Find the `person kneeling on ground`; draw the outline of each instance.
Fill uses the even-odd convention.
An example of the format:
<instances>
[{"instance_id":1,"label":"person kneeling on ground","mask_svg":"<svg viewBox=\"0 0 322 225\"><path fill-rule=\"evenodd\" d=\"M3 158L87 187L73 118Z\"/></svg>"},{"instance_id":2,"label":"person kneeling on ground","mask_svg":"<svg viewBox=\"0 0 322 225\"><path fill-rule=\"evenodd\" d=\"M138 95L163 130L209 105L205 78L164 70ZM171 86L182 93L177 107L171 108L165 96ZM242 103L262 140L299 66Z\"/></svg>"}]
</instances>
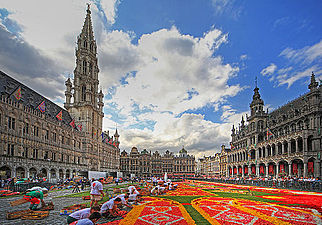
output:
<instances>
[{"instance_id":1,"label":"person kneeling on ground","mask_svg":"<svg viewBox=\"0 0 322 225\"><path fill-rule=\"evenodd\" d=\"M67 218L67 223L70 224L78 220L85 219L85 218L89 218L89 216L95 212L99 212L100 211L100 207L98 206L94 206L91 208L87 208L79 210L70 214Z\"/></svg>"},{"instance_id":2,"label":"person kneeling on ground","mask_svg":"<svg viewBox=\"0 0 322 225\"><path fill-rule=\"evenodd\" d=\"M143 199L141 199L141 194L130 194L128 200L128 202L134 202L132 203L136 204Z\"/></svg>"},{"instance_id":3,"label":"person kneeling on ground","mask_svg":"<svg viewBox=\"0 0 322 225\"><path fill-rule=\"evenodd\" d=\"M107 217L114 217L118 216L118 205L121 204L121 198L117 197L118 198L113 198L106 202L102 205L101 210L100 212L102 216Z\"/></svg>"},{"instance_id":4,"label":"person kneeling on ground","mask_svg":"<svg viewBox=\"0 0 322 225\"><path fill-rule=\"evenodd\" d=\"M128 202L129 194L127 193L123 194L120 194L115 197L115 199L118 198L122 199L121 200L121 201L122 205L126 206L130 208L134 208L132 206L128 204ZM120 207L121 205L121 204L119 205Z\"/></svg>"},{"instance_id":5,"label":"person kneeling on ground","mask_svg":"<svg viewBox=\"0 0 322 225\"><path fill-rule=\"evenodd\" d=\"M75 221L69 225L93 225L101 218L101 214L98 212L94 212L88 217L90 218L87 218Z\"/></svg>"},{"instance_id":6,"label":"person kneeling on ground","mask_svg":"<svg viewBox=\"0 0 322 225\"><path fill-rule=\"evenodd\" d=\"M43 199L45 197L48 195L48 191L47 190L43 190L43 191L38 190L36 191L27 192L24 196L23 199L31 203L29 208L32 210L36 210L40 202L42 207L46 207L44 206L46 205Z\"/></svg>"}]
</instances>

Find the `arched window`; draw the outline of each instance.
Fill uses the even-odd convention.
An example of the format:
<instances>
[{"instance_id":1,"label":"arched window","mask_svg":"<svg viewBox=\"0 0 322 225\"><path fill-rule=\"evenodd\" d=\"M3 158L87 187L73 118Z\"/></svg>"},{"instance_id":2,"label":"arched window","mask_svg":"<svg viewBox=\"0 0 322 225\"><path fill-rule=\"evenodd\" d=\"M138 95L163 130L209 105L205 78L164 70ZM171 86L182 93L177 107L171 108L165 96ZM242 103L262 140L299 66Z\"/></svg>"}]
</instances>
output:
<instances>
[{"instance_id":1,"label":"arched window","mask_svg":"<svg viewBox=\"0 0 322 225\"><path fill-rule=\"evenodd\" d=\"M83 64L83 73L86 74L87 72L87 63L84 59Z\"/></svg>"},{"instance_id":2,"label":"arched window","mask_svg":"<svg viewBox=\"0 0 322 225\"><path fill-rule=\"evenodd\" d=\"M85 48L87 48L87 41L84 41L83 46Z\"/></svg>"},{"instance_id":3,"label":"arched window","mask_svg":"<svg viewBox=\"0 0 322 225\"><path fill-rule=\"evenodd\" d=\"M81 97L82 101L86 101L86 86L82 86L82 90Z\"/></svg>"},{"instance_id":4,"label":"arched window","mask_svg":"<svg viewBox=\"0 0 322 225\"><path fill-rule=\"evenodd\" d=\"M93 70L93 65L90 61L89 66L89 73L92 74Z\"/></svg>"}]
</instances>

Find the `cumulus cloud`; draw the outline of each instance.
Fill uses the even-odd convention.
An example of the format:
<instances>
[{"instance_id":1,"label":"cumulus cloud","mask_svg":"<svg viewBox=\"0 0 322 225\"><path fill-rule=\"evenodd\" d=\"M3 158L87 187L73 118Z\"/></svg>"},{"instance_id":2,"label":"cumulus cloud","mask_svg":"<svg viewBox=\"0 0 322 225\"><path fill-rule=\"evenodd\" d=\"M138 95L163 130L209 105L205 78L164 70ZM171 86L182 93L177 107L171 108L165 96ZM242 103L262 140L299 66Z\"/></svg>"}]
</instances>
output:
<instances>
[{"instance_id":1,"label":"cumulus cloud","mask_svg":"<svg viewBox=\"0 0 322 225\"><path fill-rule=\"evenodd\" d=\"M261 73L263 76L269 76L273 74L277 68L277 66L273 63L270 64L270 65L262 70Z\"/></svg>"},{"instance_id":2,"label":"cumulus cloud","mask_svg":"<svg viewBox=\"0 0 322 225\"><path fill-rule=\"evenodd\" d=\"M111 46L110 54L105 60L110 57L117 61L108 65L109 69L118 73L125 73L135 69L135 73L124 78L124 83L116 86L110 99L105 99L105 105L111 105L118 110L119 128L124 132L121 136L122 147L129 150L133 145L143 149L157 150L161 151L168 149L177 152L183 145L194 154L202 154L210 151L219 150L221 145L229 142L232 121L228 121L224 124L204 120L204 115L185 113L189 110L195 110L210 105L218 107L229 97L235 96L243 88L238 85L228 85L227 81L237 73L239 69L228 64L224 64L220 56L216 54L216 50L223 44L227 42L227 35L214 28L205 33L203 37L198 38L180 33L174 25L171 29L162 29L149 34L142 35L139 39L137 44L131 44L131 36L121 31L116 31L107 35L105 46ZM113 129L107 122L106 129ZM124 60L129 63L123 65ZM141 129L134 128L139 126Z\"/></svg>"},{"instance_id":3,"label":"cumulus cloud","mask_svg":"<svg viewBox=\"0 0 322 225\"><path fill-rule=\"evenodd\" d=\"M300 49L294 49L289 47L285 49L278 55L284 59L287 66L283 67L281 65L278 71L276 65L272 63L271 65L261 71L262 75L270 76L269 80L275 82L277 86L286 85L289 89L296 81L306 78L306 84L309 80L313 70L317 77L321 75L322 51L322 39L319 42L310 46L306 46ZM272 74L276 71L277 69L276 74Z\"/></svg>"},{"instance_id":4,"label":"cumulus cloud","mask_svg":"<svg viewBox=\"0 0 322 225\"><path fill-rule=\"evenodd\" d=\"M196 113L187 113L187 111L195 111L204 107L212 107L218 110L228 97L233 97L244 88L237 85L228 85L228 80L239 72L239 68L223 62L222 56L218 55L217 50L222 45L228 42L228 35L218 29L212 28L201 37L196 37L180 33L176 26L169 29L162 29L140 36L137 43L133 43L133 34L121 30L107 31L105 18L112 25L117 17L117 7L120 2L116 0L106 1L96 1L91 7L94 30L98 45L99 73L100 83L108 97L104 99L105 105L104 130L115 130L116 120L121 139L121 148L129 149L133 146L160 151L167 149L177 152L184 145L189 152L200 155L206 152L220 150L221 145L230 142L231 119L236 113L232 113L224 116L225 123L206 121L203 115ZM7 28L1 19L2 30L0 34L2 51L0 63L2 67L7 68L11 75L23 79L34 78L31 87L48 97L57 98L61 104L65 88L63 84L67 73L72 73L75 66L75 59L74 52L76 37L80 32L84 21L86 10L86 1L40 1L32 0L27 2L7 1L0 0L1 6L6 8L10 13L7 18L19 25L15 33ZM37 65L37 67L27 67L27 64ZM2 48L3 43L10 47Z\"/></svg>"},{"instance_id":5,"label":"cumulus cloud","mask_svg":"<svg viewBox=\"0 0 322 225\"><path fill-rule=\"evenodd\" d=\"M62 98L66 87L63 84L67 74L71 74L75 66L75 45L77 36L81 31L84 21L86 13L86 3L89 2L84 0L78 1L65 1L61 0L53 1L46 0L42 1L33 0L25 1L12 0L10 1L0 0L1 7L5 8L8 13L7 18L0 20L1 34L0 51L5 52L1 56L0 64L2 68L16 78L37 90L47 97L54 99ZM100 40L104 30L102 18L99 17L98 10L95 4L100 5L107 13L107 18L112 24L115 20L116 14L116 8L119 3L117 0L103 0L91 5L92 16L95 35ZM38 76L38 83L29 81ZM101 73L100 76L107 77L107 75Z\"/></svg>"}]
</instances>

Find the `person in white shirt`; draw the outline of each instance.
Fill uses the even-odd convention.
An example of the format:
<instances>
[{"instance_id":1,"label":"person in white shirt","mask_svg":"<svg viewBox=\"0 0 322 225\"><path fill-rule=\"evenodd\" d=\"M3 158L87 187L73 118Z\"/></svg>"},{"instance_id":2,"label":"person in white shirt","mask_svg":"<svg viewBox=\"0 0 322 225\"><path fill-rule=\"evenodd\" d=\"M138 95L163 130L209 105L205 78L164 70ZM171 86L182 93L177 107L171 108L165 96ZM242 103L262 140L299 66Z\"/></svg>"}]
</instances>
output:
<instances>
[{"instance_id":1,"label":"person in white shirt","mask_svg":"<svg viewBox=\"0 0 322 225\"><path fill-rule=\"evenodd\" d=\"M124 205L130 208L132 208L132 206L130 206L127 202L128 197L129 199L129 194L127 193L123 194L120 194L118 195L113 199L120 198L121 200L122 205Z\"/></svg>"},{"instance_id":2,"label":"person in white shirt","mask_svg":"<svg viewBox=\"0 0 322 225\"><path fill-rule=\"evenodd\" d=\"M101 199L100 196L101 194L103 198L104 197L103 186L101 182L97 181L93 181L91 185L91 190L90 194L91 196L91 200L90 207L95 206L93 205L97 205L97 202Z\"/></svg>"},{"instance_id":3,"label":"person in white shirt","mask_svg":"<svg viewBox=\"0 0 322 225\"><path fill-rule=\"evenodd\" d=\"M129 193L130 194L140 194L137 190L135 186L130 186L128 187Z\"/></svg>"},{"instance_id":4,"label":"person in white shirt","mask_svg":"<svg viewBox=\"0 0 322 225\"><path fill-rule=\"evenodd\" d=\"M87 218L89 218L90 215L95 212L99 212L100 211L100 207L99 206L95 206L91 208L87 208L76 211L70 214L67 218L67 223L69 224L75 221Z\"/></svg>"},{"instance_id":5,"label":"person in white shirt","mask_svg":"<svg viewBox=\"0 0 322 225\"><path fill-rule=\"evenodd\" d=\"M120 203L121 205L121 198L113 198L103 204L100 211L101 215L105 217L116 217L118 214L118 210L117 208Z\"/></svg>"},{"instance_id":6,"label":"person in white shirt","mask_svg":"<svg viewBox=\"0 0 322 225\"><path fill-rule=\"evenodd\" d=\"M93 213L88 217L90 218L81 219L73 222L69 225L95 225L96 222L101 218L101 214L99 212L95 212Z\"/></svg>"}]
</instances>

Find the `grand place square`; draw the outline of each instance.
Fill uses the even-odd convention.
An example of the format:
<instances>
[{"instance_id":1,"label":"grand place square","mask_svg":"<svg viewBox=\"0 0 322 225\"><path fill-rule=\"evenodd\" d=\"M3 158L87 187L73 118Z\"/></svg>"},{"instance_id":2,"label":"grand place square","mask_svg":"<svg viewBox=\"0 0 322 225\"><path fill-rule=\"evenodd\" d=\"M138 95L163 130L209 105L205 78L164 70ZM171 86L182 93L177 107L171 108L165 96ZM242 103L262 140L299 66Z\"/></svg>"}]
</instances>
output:
<instances>
[{"instance_id":1,"label":"grand place square","mask_svg":"<svg viewBox=\"0 0 322 225\"><path fill-rule=\"evenodd\" d=\"M246 18L249 27L256 23L268 23L272 33L284 26L292 27L293 9L275 2L284 14L273 13L274 21L256 14L256 10L270 11L258 3L214 1L200 4L193 0L185 5L175 1L152 5L146 1L99 1L60 3L45 2L38 5L0 2L0 89L0 224L127 224L145 225L155 224L322 224L322 167L321 162L322 146L321 61L322 57L321 38L301 45L305 38L293 43L295 47L286 47L285 43L292 44L291 39L271 37L270 47L264 49L265 41L250 43L249 52L242 50L238 57L231 56L240 50L234 36L245 37L234 25ZM320 35L319 22L310 22L322 7L318 2L307 4L295 2L293 7L303 8L298 18L302 25L296 27ZM209 31L194 30L196 25L188 15L198 14L199 24L209 24ZM33 26L41 26L53 17L50 36L44 25L44 31L33 30ZM46 3L57 13L52 17ZM267 60L275 49L277 58ZM248 36L252 36L251 28L244 29ZM180 21L189 22L186 28ZM256 15L257 21L249 19Z\"/></svg>"}]
</instances>

